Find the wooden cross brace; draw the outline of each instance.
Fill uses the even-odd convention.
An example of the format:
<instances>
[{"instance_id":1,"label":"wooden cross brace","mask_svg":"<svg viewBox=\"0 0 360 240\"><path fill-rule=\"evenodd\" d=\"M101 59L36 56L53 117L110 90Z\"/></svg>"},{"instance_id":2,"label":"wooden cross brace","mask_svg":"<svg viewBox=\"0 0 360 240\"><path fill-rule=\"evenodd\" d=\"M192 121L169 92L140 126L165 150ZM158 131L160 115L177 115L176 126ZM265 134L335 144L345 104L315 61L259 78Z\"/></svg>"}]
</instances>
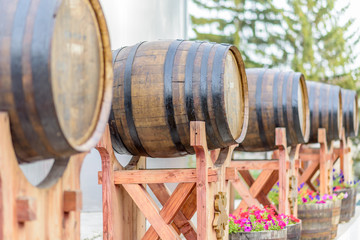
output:
<instances>
[{"instance_id":1,"label":"wooden cross brace","mask_svg":"<svg viewBox=\"0 0 360 240\"><path fill-rule=\"evenodd\" d=\"M319 190L321 195L326 194L332 193L332 167L336 157L334 154L333 149L332 142L329 150L328 147L326 137L326 129L320 128L318 131L318 143L320 144L320 148L316 149L307 148L305 145L301 147L300 154L300 160L303 162L308 162L306 169L300 168L299 171L300 176L299 180L298 185L305 183L314 191L318 191ZM311 181L314 176L319 170L320 174L319 181L320 179L320 185L319 189L314 186Z\"/></svg>"},{"instance_id":2,"label":"wooden cross brace","mask_svg":"<svg viewBox=\"0 0 360 240\"><path fill-rule=\"evenodd\" d=\"M297 173L297 169L299 165L298 156L300 145L293 147L289 155L287 151L286 132L285 128L276 128L276 143L278 150L273 154L276 159L268 160L250 160L232 161L230 166L236 168L242 178L238 177L237 179L231 181L232 185L242 198L240 205L232 212L237 215L241 209L245 209L250 206L272 205L267 196L274 185L279 181L279 213L291 214L296 215L297 213L297 191L296 187ZM262 170L262 171L256 180L251 175L249 171L255 169Z\"/></svg>"}]
</instances>

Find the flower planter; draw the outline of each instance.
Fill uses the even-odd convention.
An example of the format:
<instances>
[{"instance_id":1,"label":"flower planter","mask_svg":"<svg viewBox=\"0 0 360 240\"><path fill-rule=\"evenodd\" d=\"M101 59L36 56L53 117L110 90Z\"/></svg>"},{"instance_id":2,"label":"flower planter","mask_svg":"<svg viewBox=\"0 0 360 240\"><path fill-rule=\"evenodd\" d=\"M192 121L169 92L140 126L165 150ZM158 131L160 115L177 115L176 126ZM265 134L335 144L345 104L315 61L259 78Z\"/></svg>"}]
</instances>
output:
<instances>
[{"instance_id":1,"label":"flower planter","mask_svg":"<svg viewBox=\"0 0 360 240\"><path fill-rule=\"evenodd\" d=\"M331 239L332 214L333 208L333 202L325 202L327 203L311 204L298 205L298 218L301 218L302 224L301 239L307 240L314 239L320 240Z\"/></svg>"},{"instance_id":2,"label":"flower planter","mask_svg":"<svg viewBox=\"0 0 360 240\"><path fill-rule=\"evenodd\" d=\"M337 234L337 230L340 219L341 206L342 200L337 200L333 202L332 222L331 233L331 238L334 239L336 238Z\"/></svg>"},{"instance_id":3,"label":"flower planter","mask_svg":"<svg viewBox=\"0 0 360 240\"><path fill-rule=\"evenodd\" d=\"M263 240L267 239L272 240L286 240L287 238L287 230L285 227L284 229L275 231L269 231L249 232L243 232L233 233L229 235L229 240Z\"/></svg>"},{"instance_id":4,"label":"flower planter","mask_svg":"<svg viewBox=\"0 0 360 240\"><path fill-rule=\"evenodd\" d=\"M348 195L348 197L344 199L342 199L341 208L340 218L340 222L347 222L355 215L356 195L356 189L354 188L345 188L343 189L334 191L334 193L338 194L343 193L345 194L346 192Z\"/></svg>"},{"instance_id":5,"label":"flower planter","mask_svg":"<svg viewBox=\"0 0 360 240\"><path fill-rule=\"evenodd\" d=\"M301 222L295 224L289 225L286 227L287 231L287 239L290 240L299 240L301 238L301 234L302 224Z\"/></svg>"}]
</instances>

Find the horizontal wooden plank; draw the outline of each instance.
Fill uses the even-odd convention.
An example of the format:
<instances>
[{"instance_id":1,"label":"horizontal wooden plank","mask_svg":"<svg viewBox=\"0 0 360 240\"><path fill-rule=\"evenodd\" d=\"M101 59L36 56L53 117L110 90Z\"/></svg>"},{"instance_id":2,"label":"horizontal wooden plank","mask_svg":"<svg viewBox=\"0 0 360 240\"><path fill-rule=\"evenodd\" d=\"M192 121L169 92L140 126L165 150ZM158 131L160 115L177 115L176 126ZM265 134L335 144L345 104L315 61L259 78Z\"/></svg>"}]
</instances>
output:
<instances>
[{"instance_id":1,"label":"horizontal wooden plank","mask_svg":"<svg viewBox=\"0 0 360 240\"><path fill-rule=\"evenodd\" d=\"M318 154L300 154L299 159L300 157L301 161L319 161L320 159L320 155Z\"/></svg>"},{"instance_id":2,"label":"horizontal wooden plank","mask_svg":"<svg viewBox=\"0 0 360 240\"><path fill-rule=\"evenodd\" d=\"M153 169L151 170L122 170L114 171L114 184L131 184L138 183L136 184L159 183L167 183L190 182L196 182L197 178L195 169ZM208 182L216 182L218 177L217 174L217 170L209 169L208 172ZM101 183L102 174L101 170L98 174L98 179L100 185Z\"/></svg>"},{"instance_id":3,"label":"horizontal wooden plank","mask_svg":"<svg viewBox=\"0 0 360 240\"><path fill-rule=\"evenodd\" d=\"M239 161L233 161L230 163L230 167L234 167L238 169L239 170L266 170L264 169L273 170L277 170L279 167L279 161L277 160L244 160Z\"/></svg>"},{"instance_id":4,"label":"horizontal wooden plank","mask_svg":"<svg viewBox=\"0 0 360 240\"><path fill-rule=\"evenodd\" d=\"M226 179L227 181L231 180L235 180L238 179L238 172L236 168L234 167L227 167L226 170Z\"/></svg>"},{"instance_id":5,"label":"horizontal wooden plank","mask_svg":"<svg viewBox=\"0 0 360 240\"><path fill-rule=\"evenodd\" d=\"M308 148L302 147L300 151L301 154L319 154L320 151L319 148Z\"/></svg>"}]
</instances>

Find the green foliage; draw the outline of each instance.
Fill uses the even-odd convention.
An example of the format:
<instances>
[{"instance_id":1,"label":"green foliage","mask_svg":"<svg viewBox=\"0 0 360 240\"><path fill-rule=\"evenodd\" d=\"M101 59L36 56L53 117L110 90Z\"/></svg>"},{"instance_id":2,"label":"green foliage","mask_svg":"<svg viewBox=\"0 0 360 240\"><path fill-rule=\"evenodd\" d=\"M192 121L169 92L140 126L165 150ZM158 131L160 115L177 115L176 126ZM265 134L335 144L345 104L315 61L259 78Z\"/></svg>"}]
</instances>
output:
<instances>
[{"instance_id":1,"label":"green foliage","mask_svg":"<svg viewBox=\"0 0 360 240\"><path fill-rule=\"evenodd\" d=\"M195 16L191 16L191 21L193 25L193 29L196 35L196 39L201 40L207 40L213 42L218 42L229 43L239 47L247 67L275 66L280 64L282 56L278 55L276 49L270 47L280 40L277 27L281 25L281 11L273 5L271 0L210 0L193 0L193 2L206 11L209 11L213 17L205 18ZM210 29L210 31L203 30Z\"/></svg>"},{"instance_id":2,"label":"green foliage","mask_svg":"<svg viewBox=\"0 0 360 240\"><path fill-rule=\"evenodd\" d=\"M198 7L210 13L208 18L204 18L193 16L191 18L196 39L209 41L231 43L239 48L243 56L246 67L289 67L304 74L308 80L321 81L336 84L351 89L357 89L354 79L359 73L355 61L356 54L353 47L359 42L359 34L353 30L354 19L343 22L338 20L347 19L345 15L348 5L339 9L340 0L286 0L282 1L268 0L192 0Z\"/></svg>"}]
</instances>

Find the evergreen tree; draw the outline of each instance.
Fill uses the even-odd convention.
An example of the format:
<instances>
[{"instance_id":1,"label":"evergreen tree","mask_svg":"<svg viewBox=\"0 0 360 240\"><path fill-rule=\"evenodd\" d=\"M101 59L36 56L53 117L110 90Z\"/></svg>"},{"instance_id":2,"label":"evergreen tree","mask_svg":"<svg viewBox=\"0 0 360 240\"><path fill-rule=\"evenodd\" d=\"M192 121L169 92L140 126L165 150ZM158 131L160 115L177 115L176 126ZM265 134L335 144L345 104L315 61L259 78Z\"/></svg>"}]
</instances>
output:
<instances>
[{"instance_id":1,"label":"evergreen tree","mask_svg":"<svg viewBox=\"0 0 360 240\"><path fill-rule=\"evenodd\" d=\"M277 49L270 47L279 41L279 28L281 31L281 14L280 10L274 7L271 0L192 0L196 5L204 10L209 12L211 16L217 17L204 18L191 16L194 31L198 40L206 40L216 42L230 43L238 47L241 52L247 67L252 67L273 66L280 65L283 60Z\"/></svg>"},{"instance_id":2,"label":"evergreen tree","mask_svg":"<svg viewBox=\"0 0 360 240\"><path fill-rule=\"evenodd\" d=\"M345 13L349 5L337 10L337 6L340 1L336 0L288 0L288 8L283 11L284 26L286 30L283 45L288 52L286 62L293 70L303 72L308 80L322 81L340 85L348 88L355 89L354 74L354 61L356 56L353 48L359 41L357 32L351 32L351 28L354 20L350 19L341 24L340 20L346 19Z\"/></svg>"},{"instance_id":3,"label":"evergreen tree","mask_svg":"<svg viewBox=\"0 0 360 240\"><path fill-rule=\"evenodd\" d=\"M338 9L337 5L343 1L337 0L245 0L192 0L197 6L210 12L210 16L218 16L207 18L199 18L191 16L194 31L196 35L196 39L230 43L235 45L240 49L247 67L289 67L294 70L304 73L307 80L322 81L340 85L347 88L356 89L356 83L354 79L359 73L354 61L356 56L353 46L359 43L359 35L353 29L353 19L341 23L340 20L347 19L345 15L348 6Z\"/></svg>"}]
</instances>

